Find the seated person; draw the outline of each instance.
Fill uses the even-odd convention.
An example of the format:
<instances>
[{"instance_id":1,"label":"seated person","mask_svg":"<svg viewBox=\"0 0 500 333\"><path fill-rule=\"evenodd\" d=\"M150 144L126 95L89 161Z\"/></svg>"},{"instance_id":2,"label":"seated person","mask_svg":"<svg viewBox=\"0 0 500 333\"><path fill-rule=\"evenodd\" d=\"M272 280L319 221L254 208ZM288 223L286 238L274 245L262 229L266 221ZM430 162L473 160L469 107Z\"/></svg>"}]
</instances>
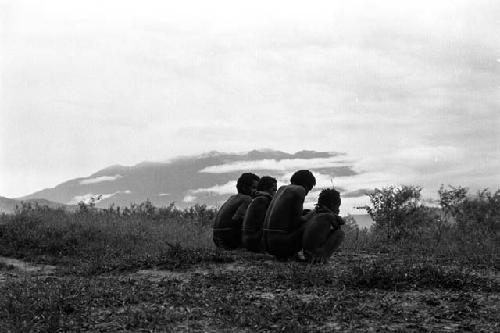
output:
<instances>
[{"instance_id":1,"label":"seated person","mask_svg":"<svg viewBox=\"0 0 500 333\"><path fill-rule=\"evenodd\" d=\"M325 189L320 193L313 216L306 224L302 240L303 251L307 260L311 262L326 262L340 245L344 238L344 233L341 229L341 225L345 224L341 217L338 216L341 203L340 193L334 189Z\"/></svg>"},{"instance_id":2,"label":"seated person","mask_svg":"<svg viewBox=\"0 0 500 333\"><path fill-rule=\"evenodd\" d=\"M262 247L261 243L262 239L262 228L267 209L273 197L277 190L277 181L274 177L264 176L259 181L255 198L252 201L248 207L243 223L242 230L242 245L251 252L262 252Z\"/></svg>"},{"instance_id":3,"label":"seated person","mask_svg":"<svg viewBox=\"0 0 500 333\"><path fill-rule=\"evenodd\" d=\"M235 249L241 246L241 227L247 208L251 201L256 191L259 178L258 176L252 173L243 173L239 178L236 186L238 194L232 196L222 205L215 218L213 229L213 241L217 247L229 250Z\"/></svg>"},{"instance_id":4,"label":"seated person","mask_svg":"<svg viewBox=\"0 0 500 333\"><path fill-rule=\"evenodd\" d=\"M287 260L288 258L296 256L302 247L302 236L305 224L308 219L308 215L303 215L303 205L305 198L308 193L316 184L316 180L313 174L308 170L299 170L292 175L290 185L283 186L278 190L269 207L265 219L263 229L263 243L265 251L274 256L279 260Z\"/></svg>"}]
</instances>

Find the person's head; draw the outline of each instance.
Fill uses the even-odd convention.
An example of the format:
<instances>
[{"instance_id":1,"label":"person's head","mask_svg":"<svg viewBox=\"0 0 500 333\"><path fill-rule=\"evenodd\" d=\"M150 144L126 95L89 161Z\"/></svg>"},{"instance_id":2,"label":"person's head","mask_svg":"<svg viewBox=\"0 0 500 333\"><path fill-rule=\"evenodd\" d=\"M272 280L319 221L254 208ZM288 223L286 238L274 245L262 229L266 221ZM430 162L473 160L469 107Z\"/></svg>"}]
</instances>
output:
<instances>
[{"instance_id":1,"label":"person's head","mask_svg":"<svg viewBox=\"0 0 500 333\"><path fill-rule=\"evenodd\" d=\"M320 192L316 206L319 207L323 206L331 210L335 213L338 214L341 203L340 193L336 190L332 188L327 188L329 189L325 189Z\"/></svg>"},{"instance_id":2,"label":"person's head","mask_svg":"<svg viewBox=\"0 0 500 333\"><path fill-rule=\"evenodd\" d=\"M277 179L269 176L264 176L260 178L260 179L257 186L257 190L269 193L270 195L274 195L276 193L277 189Z\"/></svg>"},{"instance_id":3,"label":"person's head","mask_svg":"<svg viewBox=\"0 0 500 333\"><path fill-rule=\"evenodd\" d=\"M291 180L290 180L292 184L303 186L306 191L306 195L316 184L316 180L314 176L311 171L307 170L299 170L292 175Z\"/></svg>"},{"instance_id":4,"label":"person's head","mask_svg":"<svg viewBox=\"0 0 500 333\"><path fill-rule=\"evenodd\" d=\"M259 177L253 173L244 173L238 178L236 187L238 191L238 193L253 196L255 193L257 189L257 185L259 180Z\"/></svg>"}]
</instances>

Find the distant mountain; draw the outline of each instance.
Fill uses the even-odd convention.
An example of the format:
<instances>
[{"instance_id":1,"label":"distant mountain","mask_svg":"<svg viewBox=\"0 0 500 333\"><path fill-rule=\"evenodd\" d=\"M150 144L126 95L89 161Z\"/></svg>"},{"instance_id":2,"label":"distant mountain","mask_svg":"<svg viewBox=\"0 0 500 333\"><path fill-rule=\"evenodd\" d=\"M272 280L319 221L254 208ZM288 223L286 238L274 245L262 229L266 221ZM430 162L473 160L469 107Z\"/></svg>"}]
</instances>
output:
<instances>
[{"instance_id":1,"label":"distant mountain","mask_svg":"<svg viewBox=\"0 0 500 333\"><path fill-rule=\"evenodd\" d=\"M343 154L331 152L301 151L293 154L272 150L255 150L243 154L214 152L196 156L185 156L162 162L145 162L132 166L113 165L88 176L67 181L52 188L45 189L19 199L25 200L42 198L54 202L73 205L99 196L96 207L106 208L113 204L117 206L128 206L132 203L139 203L149 199L155 206L164 206L174 202L177 207L183 208L197 203L218 206L231 194L236 192L235 183L241 172L254 172L260 176L270 175L288 183L291 172L301 169L309 169L329 179L356 175L349 163L343 161Z\"/></svg>"},{"instance_id":2,"label":"distant mountain","mask_svg":"<svg viewBox=\"0 0 500 333\"><path fill-rule=\"evenodd\" d=\"M0 196L0 213L5 213L10 214L15 213L16 207L21 207L23 202L30 203L33 205L37 204L40 206L47 206L50 208L64 208L70 211L76 210L76 206L72 205L66 205L59 203L54 202L44 199L23 199L21 200L17 199L13 199Z\"/></svg>"}]
</instances>

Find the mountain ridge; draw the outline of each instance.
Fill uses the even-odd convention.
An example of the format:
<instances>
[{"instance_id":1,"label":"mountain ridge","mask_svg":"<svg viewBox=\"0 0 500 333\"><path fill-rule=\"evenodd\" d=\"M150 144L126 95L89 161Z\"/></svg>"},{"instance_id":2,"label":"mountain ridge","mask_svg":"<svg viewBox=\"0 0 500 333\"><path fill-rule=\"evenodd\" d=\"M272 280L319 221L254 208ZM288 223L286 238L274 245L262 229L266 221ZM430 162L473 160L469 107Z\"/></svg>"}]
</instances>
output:
<instances>
[{"instance_id":1,"label":"mountain ridge","mask_svg":"<svg viewBox=\"0 0 500 333\"><path fill-rule=\"evenodd\" d=\"M231 194L236 192L235 185L236 180L242 172L254 172L260 176L270 175L288 183L289 174L300 168L312 170L331 178L352 176L357 174L350 165L334 163L335 159L345 154L337 152L320 152L309 150L303 150L293 153L288 153L276 150L264 149L251 151L244 153L226 153L214 151L194 156L180 156L164 161L143 162L130 166L116 164L97 171L86 177L78 177L59 184L52 188L47 188L17 199L26 200L41 198L54 202L65 204L75 204L99 195L103 196L95 205L100 208L106 208L113 204L118 207L149 200L156 206L166 206L173 202L182 209L197 203L218 206ZM237 163L242 163L245 167L241 167Z\"/></svg>"}]
</instances>

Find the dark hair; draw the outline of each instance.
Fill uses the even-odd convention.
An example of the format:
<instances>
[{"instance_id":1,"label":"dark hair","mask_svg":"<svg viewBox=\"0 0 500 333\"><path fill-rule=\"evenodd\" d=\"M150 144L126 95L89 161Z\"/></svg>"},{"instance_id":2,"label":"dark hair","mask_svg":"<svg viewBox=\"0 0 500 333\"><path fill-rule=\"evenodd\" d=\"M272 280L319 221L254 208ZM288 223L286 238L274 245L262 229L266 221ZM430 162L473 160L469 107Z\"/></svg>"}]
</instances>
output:
<instances>
[{"instance_id":1,"label":"dark hair","mask_svg":"<svg viewBox=\"0 0 500 333\"><path fill-rule=\"evenodd\" d=\"M291 179L291 183L295 185L300 185L307 189L309 192L316 184L316 180L314 176L311 171L307 170L299 170L292 175Z\"/></svg>"},{"instance_id":2,"label":"dark hair","mask_svg":"<svg viewBox=\"0 0 500 333\"><path fill-rule=\"evenodd\" d=\"M328 208L334 208L329 206L333 203L336 207L337 207L341 205L341 200L339 191L336 190L332 188L327 188L329 189L325 189L320 192L316 206L325 206Z\"/></svg>"},{"instance_id":3,"label":"dark hair","mask_svg":"<svg viewBox=\"0 0 500 333\"><path fill-rule=\"evenodd\" d=\"M253 173L244 173L238 178L236 187L238 191L238 193L240 193L252 185L253 181L259 181L259 177Z\"/></svg>"},{"instance_id":4,"label":"dark hair","mask_svg":"<svg viewBox=\"0 0 500 333\"><path fill-rule=\"evenodd\" d=\"M261 177L257 186L257 190L260 191L264 191L269 189L274 186L277 182L276 178L275 178L268 176L265 176Z\"/></svg>"}]
</instances>

